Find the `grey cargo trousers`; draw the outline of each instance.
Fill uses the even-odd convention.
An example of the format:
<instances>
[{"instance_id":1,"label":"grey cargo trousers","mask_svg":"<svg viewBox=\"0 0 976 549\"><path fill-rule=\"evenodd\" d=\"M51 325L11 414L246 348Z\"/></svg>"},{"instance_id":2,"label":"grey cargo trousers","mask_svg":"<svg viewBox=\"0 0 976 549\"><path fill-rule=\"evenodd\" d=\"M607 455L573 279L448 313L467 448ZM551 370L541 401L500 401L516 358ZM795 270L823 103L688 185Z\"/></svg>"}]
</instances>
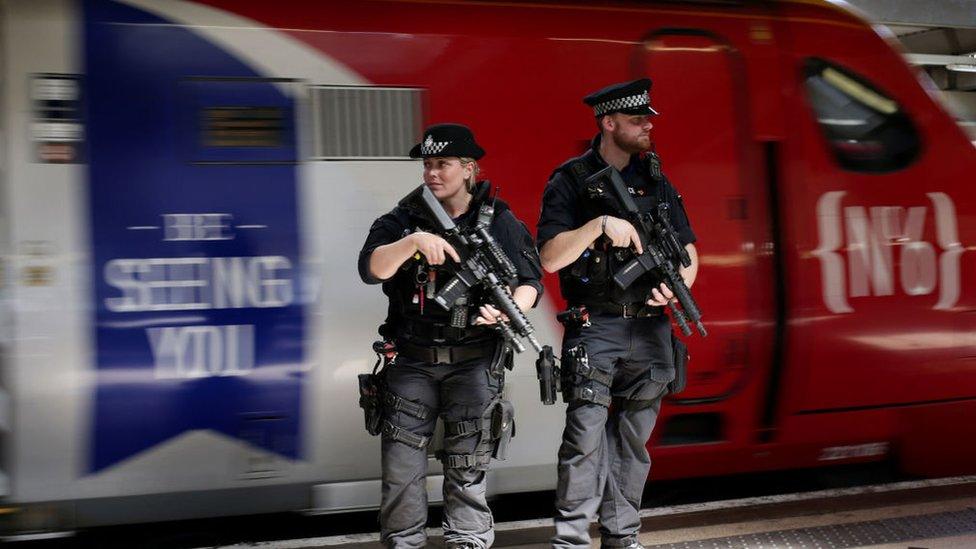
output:
<instances>
[{"instance_id":1,"label":"grey cargo trousers","mask_svg":"<svg viewBox=\"0 0 976 549\"><path fill-rule=\"evenodd\" d=\"M637 541L640 525L638 513L644 487L651 464L646 445L656 421L667 385L674 377L670 322L667 316L627 318L592 314L590 327L567 329L563 343L563 395L569 401L562 443L558 453L558 479L556 499L555 534L551 541L554 548L590 548L588 525L595 515L599 516L602 547L625 547ZM589 365L574 366L567 356L570 350L580 346L585 349Z\"/></svg>"},{"instance_id":2,"label":"grey cargo trousers","mask_svg":"<svg viewBox=\"0 0 976 549\"><path fill-rule=\"evenodd\" d=\"M444 452L449 455L470 455L476 452L479 440L478 434L450 435L447 422L472 422L480 419L488 406L500 393L503 383L504 370L493 373L492 357L478 358L454 364L428 364L400 356L385 372L387 388L404 399L427 406L429 412L424 420L401 410L384 410L384 420L424 439L420 447L397 440L384 430L382 441L382 499L380 511L381 540L387 548L421 548L427 544L426 524L428 503L425 479L428 467L428 444L439 414L445 421ZM444 509L443 526L445 541L448 546L490 547L494 541L493 518L486 500L487 458L484 464L477 466L444 467Z\"/></svg>"}]
</instances>

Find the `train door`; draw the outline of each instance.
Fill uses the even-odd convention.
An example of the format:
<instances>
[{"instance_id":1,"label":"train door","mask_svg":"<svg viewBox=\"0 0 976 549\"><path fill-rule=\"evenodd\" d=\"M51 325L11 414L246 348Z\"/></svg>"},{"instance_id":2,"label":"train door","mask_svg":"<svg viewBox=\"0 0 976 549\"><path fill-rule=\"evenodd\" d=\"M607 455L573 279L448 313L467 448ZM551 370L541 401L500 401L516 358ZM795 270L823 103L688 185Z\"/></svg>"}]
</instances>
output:
<instances>
[{"instance_id":1,"label":"train door","mask_svg":"<svg viewBox=\"0 0 976 549\"><path fill-rule=\"evenodd\" d=\"M704 339L695 337L690 341L689 386L676 402L704 404L721 401L736 394L752 372L761 369L769 357L762 341L767 329L756 321L769 315L758 308L767 300L755 293L768 290L755 282L767 279L757 261L756 228L767 226L763 208L756 205L760 181L748 147L749 111L741 54L721 37L703 30L658 31L645 39L640 66L654 81L650 97L661 115L654 118L653 136L666 174L680 192L697 236L701 267L693 291L701 307L710 335Z\"/></svg>"}]
</instances>

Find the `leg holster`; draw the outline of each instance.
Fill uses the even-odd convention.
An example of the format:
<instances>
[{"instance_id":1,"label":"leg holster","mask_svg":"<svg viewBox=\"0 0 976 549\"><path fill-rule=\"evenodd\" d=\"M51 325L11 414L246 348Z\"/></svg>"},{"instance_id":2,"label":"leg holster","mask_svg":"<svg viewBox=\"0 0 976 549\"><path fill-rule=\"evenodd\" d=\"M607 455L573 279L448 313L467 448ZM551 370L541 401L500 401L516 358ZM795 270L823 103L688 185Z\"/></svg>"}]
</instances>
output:
<instances>
[{"instance_id":1,"label":"leg holster","mask_svg":"<svg viewBox=\"0 0 976 549\"><path fill-rule=\"evenodd\" d=\"M371 435L378 435L381 431L382 410L381 399L383 394L382 379L380 374L358 374L360 395L359 404L364 411L365 423L365 429Z\"/></svg>"},{"instance_id":2,"label":"leg holster","mask_svg":"<svg viewBox=\"0 0 976 549\"><path fill-rule=\"evenodd\" d=\"M595 385L601 385L609 389L612 383L612 374L591 366L584 345L580 344L566 351L563 358L563 364L561 370L564 402L570 403L581 401L594 403L609 408L611 401L609 394L599 390Z\"/></svg>"},{"instance_id":3,"label":"leg holster","mask_svg":"<svg viewBox=\"0 0 976 549\"><path fill-rule=\"evenodd\" d=\"M384 401L386 392L384 372L386 368L394 363L397 355L395 344L388 340L380 340L373 343L372 347L378 358L374 365L372 373L358 375L359 389L360 393L359 406L363 409L365 422L365 430L371 435L379 435L383 430L382 421ZM385 325L380 327L381 333L384 329Z\"/></svg>"},{"instance_id":4,"label":"leg holster","mask_svg":"<svg viewBox=\"0 0 976 549\"><path fill-rule=\"evenodd\" d=\"M446 468L474 468L483 470L487 468L491 458L506 460L509 442L515 436L514 408L510 401L505 400L499 396L490 402L481 417L467 420L444 422L445 438L463 438L471 436L478 436L478 442L472 454L452 454L442 453L440 457Z\"/></svg>"}]
</instances>

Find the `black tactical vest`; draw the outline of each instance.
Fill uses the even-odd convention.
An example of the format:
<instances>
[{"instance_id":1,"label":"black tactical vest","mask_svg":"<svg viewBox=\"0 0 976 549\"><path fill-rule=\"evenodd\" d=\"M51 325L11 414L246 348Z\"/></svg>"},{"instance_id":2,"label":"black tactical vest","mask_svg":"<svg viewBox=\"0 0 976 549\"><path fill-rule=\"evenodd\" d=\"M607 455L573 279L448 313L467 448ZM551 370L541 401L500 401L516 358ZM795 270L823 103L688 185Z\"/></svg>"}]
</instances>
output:
<instances>
[{"instance_id":1,"label":"black tactical vest","mask_svg":"<svg viewBox=\"0 0 976 549\"><path fill-rule=\"evenodd\" d=\"M633 259L633 250L611 247L609 239L602 235L595 243L594 248L588 249L574 262L559 271L561 293L569 304L585 303L589 304L606 303L628 304L647 301L650 291L661 282L650 273L638 279L626 290L622 290L613 282L613 274ZM578 157L571 159L556 169L553 174L561 173L570 180L578 192L580 218L584 223L603 215L624 218L623 213L617 210L615 203L604 194L597 193L586 184L587 177L607 166L592 149ZM660 174L658 158L651 153L642 159L641 166L652 185L651 191L644 196L632 196L641 212L655 212L660 204L667 205L665 190L668 181Z\"/></svg>"},{"instance_id":2,"label":"black tactical vest","mask_svg":"<svg viewBox=\"0 0 976 549\"><path fill-rule=\"evenodd\" d=\"M387 321L381 329L383 337L394 338L409 334L412 339L431 339L417 334L437 333L441 335L436 338L456 341L479 339L495 334L491 328L483 326L469 326L463 329L450 328L450 311L444 309L433 301L433 296L451 280L458 266L452 259L442 265L432 266L419 253L403 264L397 272L383 287L390 301ZM401 238L417 231L436 233L421 213L398 207L394 212L401 224L406 227ZM474 225L478 220L478 211L488 195L488 185L482 182L476 189L468 212L459 224L463 227ZM476 289L467 296L469 307L468 318L478 312L478 306L486 301L480 289ZM494 199L494 218L510 208L501 199Z\"/></svg>"}]
</instances>

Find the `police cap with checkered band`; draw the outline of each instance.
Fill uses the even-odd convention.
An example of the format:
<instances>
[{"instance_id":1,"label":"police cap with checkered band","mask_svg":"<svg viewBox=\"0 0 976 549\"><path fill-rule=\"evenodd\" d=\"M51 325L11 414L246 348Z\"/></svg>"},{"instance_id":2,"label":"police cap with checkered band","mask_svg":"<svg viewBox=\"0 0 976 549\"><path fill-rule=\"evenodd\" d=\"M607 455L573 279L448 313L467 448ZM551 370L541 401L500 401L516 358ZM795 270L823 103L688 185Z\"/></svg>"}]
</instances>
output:
<instances>
[{"instance_id":1,"label":"police cap with checkered band","mask_svg":"<svg viewBox=\"0 0 976 549\"><path fill-rule=\"evenodd\" d=\"M410 150L409 157L414 158L447 157L467 157L477 160L484 156L485 152L475 141L473 134L469 128L461 124L445 123L430 126L424 131L422 140Z\"/></svg>"},{"instance_id":2,"label":"police cap with checkered band","mask_svg":"<svg viewBox=\"0 0 976 549\"><path fill-rule=\"evenodd\" d=\"M646 78L627 82L613 84L588 95L583 99L584 103L593 108L595 116L599 117L618 112L630 115L655 115L660 114L650 106L649 93L652 83L650 79Z\"/></svg>"}]
</instances>

